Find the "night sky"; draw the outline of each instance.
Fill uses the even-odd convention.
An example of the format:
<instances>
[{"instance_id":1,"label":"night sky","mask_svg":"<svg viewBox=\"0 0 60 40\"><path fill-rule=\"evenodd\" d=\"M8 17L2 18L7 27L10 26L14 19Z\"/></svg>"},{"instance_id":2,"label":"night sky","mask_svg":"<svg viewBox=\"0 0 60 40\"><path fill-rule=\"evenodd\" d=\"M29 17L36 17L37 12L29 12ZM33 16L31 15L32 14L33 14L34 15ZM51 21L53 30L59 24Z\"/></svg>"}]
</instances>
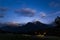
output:
<instances>
[{"instance_id":1,"label":"night sky","mask_svg":"<svg viewBox=\"0 0 60 40\"><path fill-rule=\"evenodd\" d=\"M43 23L49 24L50 23L58 16L60 16L60 0L0 0L0 14L3 14L4 17L1 18L0 16L0 22L10 22L23 23L32 22L37 20ZM4 9L4 11L1 11L1 9Z\"/></svg>"}]
</instances>

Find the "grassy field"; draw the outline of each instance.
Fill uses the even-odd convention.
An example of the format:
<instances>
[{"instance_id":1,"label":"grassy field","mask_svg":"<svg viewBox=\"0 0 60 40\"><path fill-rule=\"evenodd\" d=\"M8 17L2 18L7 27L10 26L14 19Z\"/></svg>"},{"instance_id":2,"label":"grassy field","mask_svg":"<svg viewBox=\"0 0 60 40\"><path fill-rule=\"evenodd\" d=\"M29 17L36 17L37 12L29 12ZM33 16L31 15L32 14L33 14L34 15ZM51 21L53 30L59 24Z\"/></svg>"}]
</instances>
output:
<instances>
[{"instance_id":1,"label":"grassy field","mask_svg":"<svg viewBox=\"0 0 60 40\"><path fill-rule=\"evenodd\" d=\"M3 33L0 33L0 40L60 40L60 37L50 36L46 36L42 38L40 36L34 35L30 35L22 34L18 34L6 33L7 34Z\"/></svg>"}]
</instances>

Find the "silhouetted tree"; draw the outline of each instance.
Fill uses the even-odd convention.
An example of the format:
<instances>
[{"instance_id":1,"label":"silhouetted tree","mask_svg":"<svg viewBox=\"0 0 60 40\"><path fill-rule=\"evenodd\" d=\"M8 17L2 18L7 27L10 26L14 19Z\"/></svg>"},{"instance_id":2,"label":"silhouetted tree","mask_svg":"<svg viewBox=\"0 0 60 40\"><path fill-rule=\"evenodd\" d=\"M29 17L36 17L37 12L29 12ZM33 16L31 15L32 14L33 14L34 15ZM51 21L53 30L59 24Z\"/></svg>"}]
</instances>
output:
<instances>
[{"instance_id":1,"label":"silhouetted tree","mask_svg":"<svg viewBox=\"0 0 60 40\"><path fill-rule=\"evenodd\" d=\"M60 26L60 17L58 15L56 19L55 18L55 22L59 28Z\"/></svg>"}]
</instances>

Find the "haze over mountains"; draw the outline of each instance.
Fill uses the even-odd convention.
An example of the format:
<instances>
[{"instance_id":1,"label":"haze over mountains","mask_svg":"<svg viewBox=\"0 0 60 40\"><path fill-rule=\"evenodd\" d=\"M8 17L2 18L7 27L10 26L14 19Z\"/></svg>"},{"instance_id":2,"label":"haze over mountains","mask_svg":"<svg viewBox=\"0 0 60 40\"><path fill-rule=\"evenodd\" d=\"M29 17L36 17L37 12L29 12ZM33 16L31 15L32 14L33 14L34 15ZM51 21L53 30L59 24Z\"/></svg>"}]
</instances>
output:
<instances>
[{"instance_id":1,"label":"haze over mountains","mask_svg":"<svg viewBox=\"0 0 60 40\"><path fill-rule=\"evenodd\" d=\"M9 24L11 23L6 24L2 24L2 27L0 27L0 31L1 30L5 32L20 33L27 33L31 34L29 33L40 32L44 32L45 31L46 32L47 30L50 35L52 33L53 35L53 31L55 35L55 33L59 33L60 25L60 17L58 17L54 20L56 21L51 24L44 24L39 21L31 22L27 22L29 23L22 25L24 24L13 23ZM1 25L1 24L0 23L0 25ZM58 31L57 32L57 30L58 30Z\"/></svg>"},{"instance_id":2,"label":"haze over mountains","mask_svg":"<svg viewBox=\"0 0 60 40\"><path fill-rule=\"evenodd\" d=\"M16 24L13 23L9 24L11 23L5 24L1 24L5 26L1 27L0 28L1 30L13 32L27 32L40 30L45 30L45 29L50 27L51 25L44 24L38 21L34 22L29 22L26 24L22 24L14 23Z\"/></svg>"}]
</instances>

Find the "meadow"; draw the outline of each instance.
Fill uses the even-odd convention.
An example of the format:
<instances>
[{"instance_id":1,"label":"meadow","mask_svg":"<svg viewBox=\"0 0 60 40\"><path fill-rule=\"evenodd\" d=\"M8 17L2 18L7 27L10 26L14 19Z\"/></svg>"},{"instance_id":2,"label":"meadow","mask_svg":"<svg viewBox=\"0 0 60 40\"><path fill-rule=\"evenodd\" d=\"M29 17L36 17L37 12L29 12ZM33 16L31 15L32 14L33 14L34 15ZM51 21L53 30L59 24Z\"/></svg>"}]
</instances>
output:
<instances>
[{"instance_id":1,"label":"meadow","mask_svg":"<svg viewBox=\"0 0 60 40\"><path fill-rule=\"evenodd\" d=\"M40 36L36 35L32 35L22 34L18 34L6 33L0 33L0 40L60 40L60 37L52 36L45 36L41 38Z\"/></svg>"}]
</instances>

